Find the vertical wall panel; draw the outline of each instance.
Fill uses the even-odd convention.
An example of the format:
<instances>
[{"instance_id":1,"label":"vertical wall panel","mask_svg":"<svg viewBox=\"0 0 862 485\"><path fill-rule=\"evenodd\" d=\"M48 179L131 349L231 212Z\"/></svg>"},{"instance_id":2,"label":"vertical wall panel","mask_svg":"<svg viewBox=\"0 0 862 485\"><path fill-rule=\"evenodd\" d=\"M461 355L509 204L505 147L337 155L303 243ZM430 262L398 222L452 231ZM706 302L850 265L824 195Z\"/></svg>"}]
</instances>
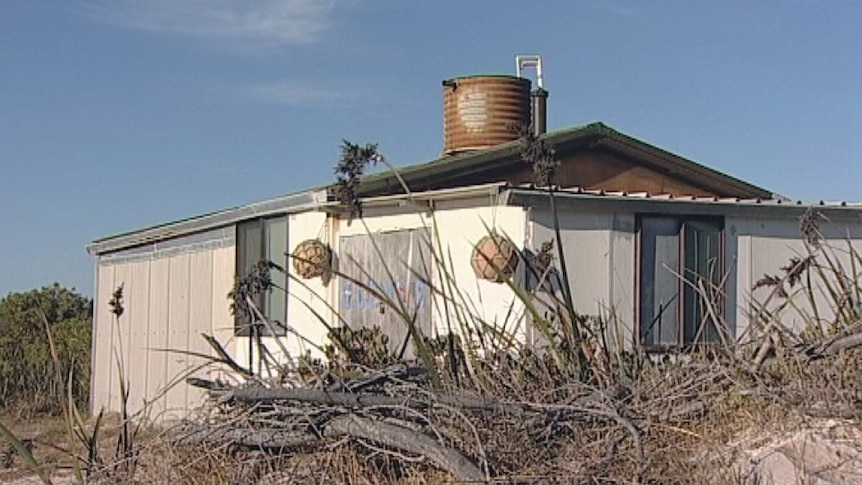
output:
<instances>
[{"instance_id":1,"label":"vertical wall panel","mask_svg":"<svg viewBox=\"0 0 862 485\"><path fill-rule=\"evenodd\" d=\"M610 292L611 284L611 237L614 226L614 213L592 213L572 211L559 211L559 218L563 247L575 308L582 314L595 315L612 304ZM545 241L555 241L551 211L534 209L532 213L533 227L533 236L532 247L539 248ZM554 266L559 267L560 263L555 242L554 253Z\"/></svg>"},{"instance_id":2,"label":"vertical wall panel","mask_svg":"<svg viewBox=\"0 0 862 485\"><path fill-rule=\"evenodd\" d=\"M637 294L635 290L636 272L635 218L633 214L614 214L614 229L611 235L611 256L609 260L609 267L611 283L609 306L606 310L613 312L612 338L615 344L623 348L630 348L635 327L635 299Z\"/></svg>"},{"instance_id":3,"label":"vertical wall panel","mask_svg":"<svg viewBox=\"0 0 862 485\"><path fill-rule=\"evenodd\" d=\"M190 276L190 254L181 254L170 258L169 277L170 281L167 349L167 377L169 386L173 384L178 380L182 378L188 362L187 357L178 351L182 352L187 348L188 338ZM180 417L185 409L187 398L187 387L183 384L172 385L166 396L166 418Z\"/></svg>"},{"instance_id":4,"label":"vertical wall panel","mask_svg":"<svg viewBox=\"0 0 862 485\"><path fill-rule=\"evenodd\" d=\"M741 301L738 302L736 296L738 293L738 284L740 280L738 263L740 250L739 248L740 240L737 229L733 223L732 219L726 218L723 239L723 261L724 269L723 274L725 281L723 304L722 310L726 328L731 338L735 340L739 326L737 318L737 308Z\"/></svg>"},{"instance_id":5,"label":"vertical wall panel","mask_svg":"<svg viewBox=\"0 0 862 485\"><path fill-rule=\"evenodd\" d=\"M210 334L212 326L213 270L213 257L211 251L204 251L191 254L189 292L190 299L188 340L186 348L189 352L201 354L209 354L210 348L201 334ZM192 387L183 382L178 385L187 388L187 406L190 410L200 405L204 392L200 389ZM205 359L189 357L189 364L194 368L206 363ZM205 376L208 368L195 371L193 375Z\"/></svg>"},{"instance_id":6,"label":"vertical wall panel","mask_svg":"<svg viewBox=\"0 0 862 485\"><path fill-rule=\"evenodd\" d=\"M145 417L154 421L175 419L184 415L199 404L200 393L192 394L184 379L193 364L199 364L207 359L190 359L188 351L210 354L210 347L199 334L221 332L225 347L232 352L233 318L230 313L227 295L233 284L235 260L235 245L226 247L198 248L185 252L172 250L161 255L147 254L142 257L136 252L133 258L116 257L98 261L97 268L92 364L93 368L91 405L94 412L102 408L115 412L120 406L116 352L122 347L124 369L130 385L129 405L132 411L137 411L146 402L149 406ZM125 311L118 325L107 304L114 290L120 283L124 283ZM232 230L220 230L220 234L232 240ZM197 373L202 376L212 376L208 368Z\"/></svg>"},{"instance_id":7,"label":"vertical wall panel","mask_svg":"<svg viewBox=\"0 0 862 485\"><path fill-rule=\"evenodd\" d=\"M93 339L95 343L93 348L91 377L92 381L91 413L98 413L101 408L109 409L112 380L111 372L113 359L112 352L112 345L114 330L114 321L108 305L114 286L114 266L97 263L97 287L95 293L95 319Z\"/></svg>"},{"instance_id":8,"label":"vertical wall panel","mask_svg":"<svg viewBox=\"0 0 862 485\"><path fill-rule=\"evenodd\" d=\"M120 401L119 385L120 373L118 365L123 364L123 379L128 383L129 371L129 358L130 322L134 309L129 306L129 296L133 283L131 279L131 269L129 263L115 265L114 284L115 288L123 284L124 306L124 311L117 321L111 352L112 365L111 370L111 380L112 384L110 405L111 409L120 410Z\"/></svg>"},{"instance_id":9,"label":"vertical wall panel","mask_svg":"<svg viewBox=\"0 0 862 485\"><path fill-rule=\"evenodd\" d=\"M126 306L129 313L128 318L125 323L129 333L128 359L124 364L127 370L129 391L129 410L134 412L142 408L145 395L148 369L147 362L148 351L147 347L149 326L149 289L150 285L149 276L150 261L141 261L130 264L129 277L126 286L128 290L126 294Z\"/></svg>"},{"instance_id":10,"label":"vertical wall panel","mask_svg":"<svg viewBox=\"0 0 862 485\"><path fill-rule=\"evenodd\" d=\"M148 399L153 400L151 411L151 417L156 420L164 413L166 404L165 397L161 394L167 383L167 370L168 354L163 350L169 347L168 339L169 323L169 291L171 287L169 276L169 258L153 260L150 264L149 313L149 330L148 345L150 349L148 356L148 366L146 392Z\"/></svg>"},{"instance_id":11,"label":"vertical wall panel","mask_svg":"<svg viewBox=\"0 0 862 485\"><path fill-rule=\"evenodd\" d=\"M752 306L751 293L754 283L751 272L752 268L751 255L752 238L748 233L747 228L748 224L744 221L733 221L739 234L737 237L737 255L735 264L737 265L737 282L735 296L736 323L737 323L735 338L744 338L749 335L749 318Z\"/></svg>"},{"instance_id":12,"label":"vertical wall panel","mask_svg":"<svg viewBox=\"0 0 862 485\"><path fill-rule=\"evenodd\" d=\"M235 270L235 245L213 251L212 256L212 285L211 318L212 322L211 333L233 356L237 344L233 336L234 330L234 320L230 310L230 302L227 296L233 286Z\"/></svg>"}]
</instances>

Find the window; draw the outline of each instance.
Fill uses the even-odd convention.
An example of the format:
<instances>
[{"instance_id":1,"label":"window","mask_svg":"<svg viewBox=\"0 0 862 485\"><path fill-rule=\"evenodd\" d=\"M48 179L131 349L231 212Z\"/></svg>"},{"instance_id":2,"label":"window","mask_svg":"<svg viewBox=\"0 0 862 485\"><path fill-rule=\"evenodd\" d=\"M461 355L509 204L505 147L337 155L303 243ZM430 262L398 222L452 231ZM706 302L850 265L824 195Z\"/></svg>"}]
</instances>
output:
<instances>
[{"instance_id":1,"label":"window","mask_svg":"<svg viewBox=\"0 0 862 485\"><path fill-rule=\"evenodd\" d=\"M639 312L640 334L643 344L648 348L675 347L720 341L719 322L715 321L721 308L719 287L721 283L723 270L721 249L723 221L719 218L672 217L660 216L641 216L638 221L640 240L639 283Z\"/></svg>"},{"instance_id":2,"label":"window","mask_svg":"<svg viewBox=\"0 0 862 485\"><path fill-rule=\"evenodd\" d=\"M236 260L237 276L241 278L249 275L254 266L261 261L267 260L275 263L287 270L287 253L288 243L287 218L283 216L271 218L250 220L237 224L237 243ZM271 276L274 288L256 296L254 303L276 328L276 335L285 335L287 315L287 278L285 273L272 269ZM251 323L247 315L237 313L235 320L235 334L245 336L250 335ZM270 331L265 325L260 328L261 335L272 335Z\"/></svg>"}]
</instances>

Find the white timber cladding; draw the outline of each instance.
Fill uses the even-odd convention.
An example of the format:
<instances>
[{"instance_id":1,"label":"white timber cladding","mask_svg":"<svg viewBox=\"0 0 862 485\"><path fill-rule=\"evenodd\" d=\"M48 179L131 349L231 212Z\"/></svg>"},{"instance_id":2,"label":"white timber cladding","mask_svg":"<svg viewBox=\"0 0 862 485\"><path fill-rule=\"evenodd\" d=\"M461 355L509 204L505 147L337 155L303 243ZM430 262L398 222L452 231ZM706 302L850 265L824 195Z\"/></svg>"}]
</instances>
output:
<instances>
[{"instance_id":1,"label":"white timber cladding","mask_svg":"<svg viewBox=\"0 0 862 485\"><path fill-rule=\"evenodd\" d=\"M214 377L214 369L198 369L205 361L188 353L211 354L211 349L200 334L214 335L232 352L233 318L229 310L228 292L232 286L235 260L234 246L227 246L149 258L116 258L98 262L92 379L92 411L104 408L113 411L120 410L120 365L129 388L129 410L134 413L144 408L144 401L150 403L145 412L150 419L159 420L177 418L199 404L202 393L184 383L170 386L188 375ZM114 290L123 284L125 311L118 319L112 314L108 303Z\"/></svg>"}]
</instances>

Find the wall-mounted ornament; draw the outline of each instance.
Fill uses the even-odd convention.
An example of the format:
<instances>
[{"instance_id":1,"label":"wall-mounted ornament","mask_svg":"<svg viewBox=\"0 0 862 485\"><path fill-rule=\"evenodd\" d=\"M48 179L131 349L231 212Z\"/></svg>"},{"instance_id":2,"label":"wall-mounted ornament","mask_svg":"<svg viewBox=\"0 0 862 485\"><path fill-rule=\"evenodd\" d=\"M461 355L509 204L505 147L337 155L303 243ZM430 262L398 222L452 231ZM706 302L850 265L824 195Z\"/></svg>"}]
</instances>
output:
<instances>
[{"instance_id":1,"label":"wall-mounted ornament","mask_svg":"<svg viewBox=\"0 0 862 485\"><path fill-rule=\"evenodd\" d=\"M293 262L293 266L297 274L304 279L309 279L327 274L331 271L332 253L329 247L324 243L318 239L309 239L298 244L291 255Z\"/></svg>"},{"instance_id":2,"label":"wall-mounted ornament","mask_svg":"<svg viewBox=\"0 0 862 485\"><path fill-rule=\"evenodd\" d=\"M519 260L519 251L513 242L503 235L492 231L490 235L482 237L474 246L471 258L471 265L477 278L480 278L500 283L514 274Z\"/></svg>"}]
</instances>

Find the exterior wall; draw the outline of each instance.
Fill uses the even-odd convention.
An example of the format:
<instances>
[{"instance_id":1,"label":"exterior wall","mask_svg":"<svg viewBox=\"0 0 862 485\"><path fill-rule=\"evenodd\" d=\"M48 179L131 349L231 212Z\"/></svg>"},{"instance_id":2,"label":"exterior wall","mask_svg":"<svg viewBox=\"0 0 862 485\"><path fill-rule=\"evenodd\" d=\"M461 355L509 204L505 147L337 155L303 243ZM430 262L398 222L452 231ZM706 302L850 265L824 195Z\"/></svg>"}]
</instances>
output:
<instances>
[{"instance_id":1,"label":"exterior wall","mask_svg":"<svg viewBox=\"0 0 862 485\"><path fill-rule=\"evenodd\" d=\"M144 401L152 402L147 415L154 420L179 418L199 403L203 392L184 383L185 376L217 377L215 370L195 368L205 361L187 353L211 354L211 350L200 334L214 335L240 364L249 362L249 338L234 336L234 321L227 296L233 285L236 260L235 230L233 226L99 256L97 260L96 305L94 327L92 393L91 404L94 411L104 408L113 411L120 409L118 356L122 355L123 375L130 386L130 411L142 410ZM438 333L459 332L458 320L474 325L491 324L513 333L524 340L523 307L509 286L476 279L470 264L473 245L492 228L506 235L521 248L526 238L525 208L497 205L495 200L479 198L438 201L434 213L403 207L367 208L362 221L347 222L344 218L328 217L325 212L306 212L289 215L287 244L290 251L306 239L319 238L329 243L337 256L339 237L426 227L433 238L433 250L447 268L432 269L432 285L457 288L458 310L444 304L441 296L432 296L432 327ZM288 301L288 336L277 339L264 337L264 343L277 358L284 361L309 352L313 357L322 357L321 346L327 343L326 329L318 315L335 327L341 323L333 310L339 305L337 277L326 283L320 278L301 280L289 264ZM117 321L108 304L114 289L123 284L126 310Z\"/></svg>"},{"instance_id":2,"label":"exterior wall","mask_svg":"<svg viewBox=\"0 0 862 485\"><path fill-rule=\"evenodd\" d=\"M91 405L93 412L103 408L113 411L120 410L119 364L123 366L123 376L129 386L129 410L134 413L142 409L144 400L153 402L148 411L149 418L157 420L178 417L201 400L202 392L182 382L186 374L208 375L207 371L194 371L204 360L189 356L188 352L210 354L210 348L200 334L214 335L232 351L233 318L230 313L227 295L232 286L235 260L232 228L194 236L187 239L179 238L159 247L155 245L102 256L97 260L96 303L95 307ZM122 284L124 289L124 313L117 319L111 312L108 303L114 290ZM180 383L163 391L179 378Z\"/></svg>"},{"instance_id":3,"label":"exterior wall","mask_svg":"<svg viewBox=\"0 0 862 485\"><path fill-rule=\"evenodd\" d=\"M149 417L156 419L179 417L200 402L202 392L181 382L187 371L211 378L214 371L193 369L203 361L187 353L211 353L200 333L214 335L240 363L248 362L248 337L234 337L234 321L227 296L234 281L236 255L235 228L231 226L102 255L97 260L96 303L93 352L92 409L120 409L118 358L123 364L123 376L130 384L130 410L140 410L145 399L153 402ZM778 274L792 257L805 254L798 226L799 208L753 209L749 215L735 205L693 204L625 200L607 203L599 197L562 204L559 213L562 241L576 310L585 315L600 315L611 323L613 341L622 347L633 344L637 330L638 239L636 232L637 213L684 215L688 214L718 216L726 209L723 248L727 295L724 317L737 338L745 339L756 302L766 299L771 289L752 289L764 274ZM291 251L305 239L319 238L331 245L337 258L340 238L401 230L428 229L435 258L431 284L448 292L445 297L435 292L431 296L433 333L463 332L461 323L477 328L489 324L525 342L538 342L524 315L524 307L510 286L477 279L470 264L474 244L491 230L505 234L520 248L537 252L543 242L554 239L552 214L547 206L500 205L494 196L437 200L420 207L410 204L365 207L364 219L351 222L322 212L304 212L289 215L287 248ZM301 280L289 264L288 335L278 340L265 338L268 348L283 360L308 353L321 358L320 346L328 342L322 318L330 325L339 326L339 281ZM820 225L843 265L849 266L845 238L850 237L856 251L862 252L862 218L852 211L848 217ZM117 322L108 305L113 290L123 284L126 310ZM818 288L816 300L822 319L830 319L829 299ZM799 329L804 319L788 310L781 317L784 324ZM522 260L513 282L523 285L527 271ZM798 298L797 307L805 309L808 302ZM180 375L179 383L161 394ZM771 309L781 302L773 298Z\"/></svg>"},{"instance_id":4,"label":"exterior wall","mask_svg":"<svg viewBox=\"0 0 862 485\"><path fill-rule=\"evenodd\" d=\"M482 325L488 325L514 336L521 341L525 341L527 334L524 316L524 306L515 293L507 284L478 279L475 275L471 265L473 246L492 229L505 235L520 249L524 248L527 227L526 212L523 207L509 206L458 206L455 202L448 204L438 204L434 217L435 233L440 237L434 248L451 276L451 281L447 282L439 269L435 273L434 284L439 288L456 288L456 300L461 300L460 316L451 305L447 306L440 295L434 297L434 326L439 335L445 335L451 331L459 335L463 331L458 328L457 321L467 322L477 329ZM524 264L520 264L514 281L523 278Z\"/></svg>"},{"instance_id":5,"label":"exterior wall","mask_svg":"<svg viewBox=\"0 0 862 485\"><path fill-rule=\"evenodd\" d=\"M327 330L316 314L331 321L333 317L327 304L334 290L334 282L330 281L326 285L321 277L308 280L300 280L292 264L288 270L291 278L289 282L288 324L308 341L301 339L296 335L288 336L287 349L294 355L300 355L310 351L314 357L323 357L318 347L327 341ZM319 237L324 240L328 240L332 231L331 223L324 212L307 212L291 215L288 222L289 234L289 247L291 252L303 241ZM302 281L302 285L298 284L297 280Z\"/></svg>"},{"instance_id":6,"label":"exterior wall","mask_svg":"<svg viewBox=\"0 0 862 485\"><path fill-rule=\"evenodd\" d=\"M366 208L362 221L337 220L333 240L337 254L338 237L362 235L378 232L427 228L431 235L436 264L432 261L432 286L439 288L457 288L458 308L445 304L443 296L432 291L432 326L437 334L460 331L458 321L469 321L472 325L489 324L506 329L524 339L523 306L509 286L477 279L473 272L470 261L474 244L493 229L508 236L519 248L524 246L526 222L524 208L498 205L489 199L437 201L433 212L390 208ZM338 309L339 295L332 293L332 306ZM338 284L334 281L333 290L338 292ZM338 325L339 321L334 317L331 324Z\"/></svg>"},{"instance_id":7,"label":"exterior wall","mask_svg":"<svg viewBox=\"0 0 862 485\"><path fill-rule=\"evenodd\" d=\"M636 318L638 265L638 247L635 223L637 212L620 209L621 204L615 204L615 211L565 209L559 211L561 231L575 307L581 314L612 316L612 329L621 330L616 336L617 342L632 343L637 332ZM732 336L741 341L751 337L750 325L762 303L766 301L771 311L786 301L776 296L769 298L772 288L753 288L764 275L782 275L782 269L793 258L807 255L799 227L798 211L771 211L767 214L753 211L751 215L729 215L725 217L723 249L725 288L724 318ZM848 237L857 254L862 254L862 218L858 216L821 223L821 230L826 238L825 245L835 249L832 253L849 274L853 274L848 247ZM554 239L553 223L548 209L531 209L527 247L538 249L542 242ZM779 315L782 325L798 332L814 313L807 297L797 289L793 294L794 302ZM821 281L812 273L814 300L821 323L830 322L835 313L834 305ZM646 213L650 210L641 204L637 211ZM668 214L681 215L685 211L672 211ZM857 269L857 278L862 269Z\"/></svg>"},{"instance_id":8,"label":"exterior wall","mask_svg":"<svg viewBox=\"0 0 862 485\"><path fill-rule=\"evenodd\" d=\"M564 253L575 310L581 314L602 316L612 321L615 339L619 345L626 345L635 329L635 281L636 274L635 217L634 213L614 212L585 212L570 210L558 211ZM536 251L544 241L554 240L554 265L559 269L552 213L547 210L533 209L530 219L531 245Z\"/></svg>"},{"instance_id":9,"label":"exterior wall","mask_svg":"<svg viewBox=\"0 0 862 485\"><path fill-rule=\"evenodd\" d=\"M758 280L767 275L783 275L781 268L786 267L793 257L806 257L808 252L804 245L797 218L755 217L729 217L726 223L729 232L736 234L738 245L738 273L735 311L738 324L736 337L745 338L751 334L749 328L763 304L767 303L766 308L773 310L786 300L777 295L770 297L773 289L769 287L754 288ZM792 330L800 331L814 314L819 315L821 324L829 323L835 314L835 307L821 279L812 272L811 277L816 313L810 300L797 288L792 289L793 305L777 315L783 325ZM862 255L862 219L851 220L835 220L831 222L821 222L820 228L825 238L823 245L849 275L853 276L848 241L857 253ZM857 277L862 271L857 267Z\"/></svg>"}]
</instances>

